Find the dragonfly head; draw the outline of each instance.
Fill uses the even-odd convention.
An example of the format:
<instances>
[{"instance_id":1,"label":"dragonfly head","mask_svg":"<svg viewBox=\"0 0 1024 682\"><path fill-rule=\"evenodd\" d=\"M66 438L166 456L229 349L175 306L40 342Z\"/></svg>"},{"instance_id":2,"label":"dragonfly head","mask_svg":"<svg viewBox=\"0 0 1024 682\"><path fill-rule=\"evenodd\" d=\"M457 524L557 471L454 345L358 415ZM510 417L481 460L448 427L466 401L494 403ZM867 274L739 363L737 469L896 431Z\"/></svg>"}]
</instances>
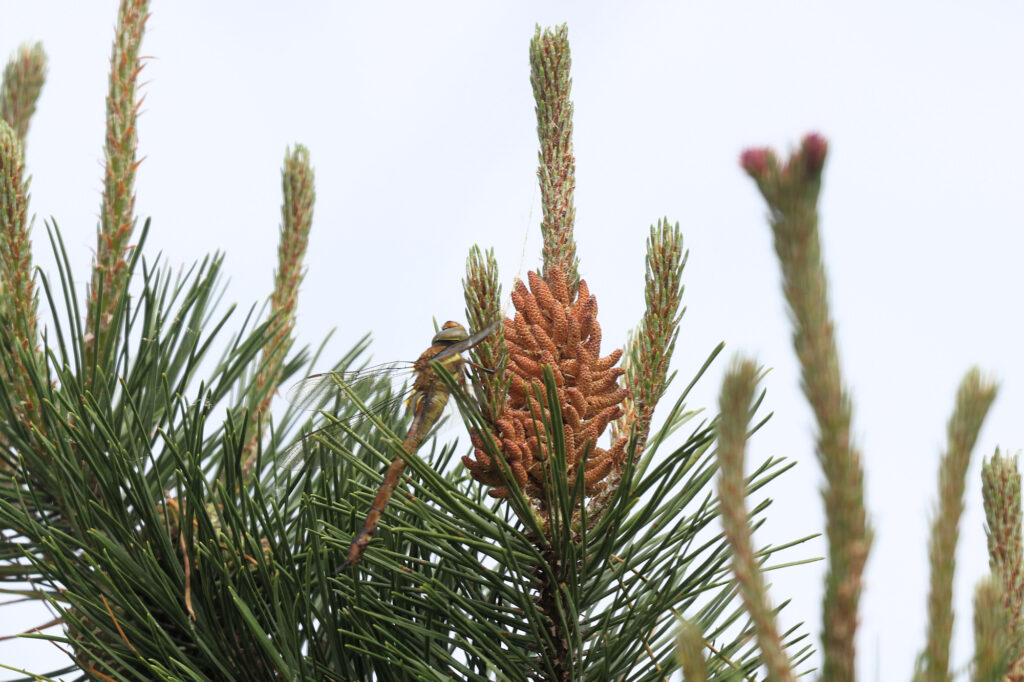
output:
<instances>
[{"instance_id":1,"label":"dragonfly head","mask_svg":"<svg viewBox=\"0 0 1024 682\"><path fill-rule=\"evenodd\" d=\"M444 323L441 329L432 339L432 345L448 345L466 340L469 336L467 330L460 323L453 321L449 321Z\"/></svg>"}]
</instances>

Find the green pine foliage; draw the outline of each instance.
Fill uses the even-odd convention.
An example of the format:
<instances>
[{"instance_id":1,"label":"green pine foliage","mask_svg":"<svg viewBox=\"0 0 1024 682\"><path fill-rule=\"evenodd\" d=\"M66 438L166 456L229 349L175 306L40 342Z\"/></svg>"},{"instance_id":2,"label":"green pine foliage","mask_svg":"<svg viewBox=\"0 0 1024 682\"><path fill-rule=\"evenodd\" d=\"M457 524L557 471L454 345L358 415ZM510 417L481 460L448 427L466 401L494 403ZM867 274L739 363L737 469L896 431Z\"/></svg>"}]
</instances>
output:
<instances>
[{"instance_id":1,"label":"green pine foliage","mask_svg":"<svg viewBox=\"0 0 1024 682\"><path fill-rule=\"evenodd\" d=\"M548 679L549 664L539 655L548 632L533 600L538 580L562 584L566 629L575 639L574 679L659 679L675 667L675 617L684 614L705 633L711 675L753 674L760 662L751 640L734 635L744 621L728 572L729 551L714 529L719 510L709 484L715 471L712 425L683 410L684 394L601 518L576 546L564 532L558 554L573 560L548 566L506 504L489 499L454 457L461 448L436 441L409 462L413 480L397 493L358 572L338 573L338 566L371 501L384 467L399 449L404 417L395 414L343 425L342 438L315 440L292 470L275 466L310 415L287 411L260 452L260 477L245 481L240 472L250 424L243 407L273 323L252 324L255 313L217 312L221 257L206 259L185 276L173 278L167 266L147 264L139 248L130 266L140 290L121 298L119 343L108 350L106 367L81 365L86 334L58 230L50 229L62 267L55 282L42 278L44 297L56 322L44 343L46 361L32 378L40 399L42 423L33 429L15 419L17 406L0 396L0 435L9 445L2 455L8 474L0 491L0 523L8 529L5 580L30 580L67 625L66 634L47 636L72 648L82 673L94 679L452 679ZM381 384L360 395L341 396L329 412L359 411L383 398L389 386ZM754 493L788 467L772 459L750 474L748 491ZM282 382L292 381L312 357L305 349L286 361ZM6 323L0 331L6 361L27 351L11 346ZM556 504L568 509L578 492L561 487ZM809 652L799 635L789 633L797 659ZM481 419L464 393L457 396L470 419ZM365 342L336 365L352 367ZM227 347L217 359L210 356L219 343Z\"/></svg>"},{"instance_id":2,"label":"green pine foliage","mask_svg":"<svg viewBox=\"0 0 1024 682\"><path fill-rule=\"evenodd\" d=\"M409 458L416 484L395 497L375 542L355 573L338 574L338 566L379 482L380 470L399 448L402 419L360 421L336 442L317 443L293 471L273 466L300 427L297 412L286 413L261 453L262 478L246 481L239 475L249 424L243 408L263 346L273 334L273 323L252 326L250 310L218 359L209 357L236 317L235 308L218 314L220 257L207 258L184 277L173 278L167 266L147 266L140 247L129 267L141 288L134 296L121 296L119 344L102 353L107 366L82 366L86 335L63 246L55 227L50 233L62 265L57 283L43 277L43 293L56 323L44 344L46 365L32 365L43 418L37 429L20 422L6 393L0 399L0 436L10 445L2 455L9 473L0 492L0 523L18 535L8 541L6 580L31 580L66 623L66 635L52 637L72 647L82 671L97 679L149 679L162 674L178 679L526 679L529 670L546 675L539 642L548 635L532 598L536 580L564 582L566 621L579 649L573 679L659 678L674 665L674 613L687 614L718 647L709 670L753 672L759 661L747 641L727 636L740 615L727 574L728 556L723 540L708 531L719 513L708 485L714 472L712 426L682 411L682 399L581 547L565 540L559 554L576 559L560 567L547 565L504 505L488 499L454 459L458 446L433 442L431 455ZM750 490L757 490L786 468L772 460L751 475ZM287 361L282 380L292 379L311 357L303 350ZM0 334L7 360L29 352L12 346L5 323ZM674 433L690 425L682 445L667 446ZM353 400L376 403L384 385ZM349 367L365 344L337 364ZM579 491L560 490L565 507Z\"/></svg>"}]
</instances>

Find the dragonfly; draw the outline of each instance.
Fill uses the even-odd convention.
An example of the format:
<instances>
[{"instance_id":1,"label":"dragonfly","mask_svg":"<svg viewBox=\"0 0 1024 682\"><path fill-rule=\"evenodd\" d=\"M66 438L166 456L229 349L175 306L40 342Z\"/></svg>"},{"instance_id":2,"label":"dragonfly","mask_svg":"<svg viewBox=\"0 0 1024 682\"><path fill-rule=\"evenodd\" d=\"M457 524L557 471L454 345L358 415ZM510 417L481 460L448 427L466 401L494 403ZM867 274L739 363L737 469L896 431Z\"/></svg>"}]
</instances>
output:
<instances>
[{"instance_id":1,"label":"dragonfly","mask_svg":"<svg viewBox=\"0 0 1024 682\"><path fill-rule=\"evenodd\" d=\"M407 455L414 454L440 419L450 396L450 390L430 366L431 361L438 361L452 375L464 382L466 361L461 354L482 342L496 330L499 323L495 322L471 336L459 322L447 321L432 339L431 346L412 364L411 373L414 379L408 403L412 420L401 446ZM296 407L318 409L327 396L343 391L342 386L365 381L369 378L383 381L383 376L394 370L395 365L387 365L382 368L370 368L356 372L329 372L310 376L297 383L288 393L288 398ZM341 570L345 570L359 562L371 540L385 508L399 482L406 463L405 456L399 454L393 460L377 493L360 531L354 536ZM292 449L301 452L303 441L323 434L324 428L306 436Z\"/></svg>"}]
</instances>

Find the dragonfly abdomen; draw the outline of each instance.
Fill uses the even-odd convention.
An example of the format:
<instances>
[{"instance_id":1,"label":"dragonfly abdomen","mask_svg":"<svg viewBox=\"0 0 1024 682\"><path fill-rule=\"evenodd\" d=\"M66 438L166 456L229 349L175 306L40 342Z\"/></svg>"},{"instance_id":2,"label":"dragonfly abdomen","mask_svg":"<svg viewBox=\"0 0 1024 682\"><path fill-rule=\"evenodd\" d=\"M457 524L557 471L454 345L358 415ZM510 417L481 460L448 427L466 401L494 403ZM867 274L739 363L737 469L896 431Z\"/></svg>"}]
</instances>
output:
<instances>
[{"instance_id":1,"label":"dragonfly abdomen","mask_svg":"<svg viewBox=\"0 0 1024 682\"><path fill-rule=\"evenodd\" d=\"M443 412L449 397L449 393L440 380L435 377L436 385L425 391L418 391L412 398L414 413L413 421L403 441L403 450L410 455L415 453ZM398 455L394 459L376 496L362 528L356 535L349 549L343 569L355 564L360 560L374 533L386 506L399 482L406 463L403 455Z\"/></svg>"},{"instance_id":2,"label":"dragonfly abdomen","mask_svg":"<svg viewBox=\"0 0 1024 682\"><path fill-rule=\"evenodd\" d=\"M343 569L356 563L360 560L375 531L384 510L389 501L405 467L405 461L401 455L395 457L390 466L383 483L379 489L365 520L362 528L356 535L351 543Z\"/></svg>"}]
</instances>

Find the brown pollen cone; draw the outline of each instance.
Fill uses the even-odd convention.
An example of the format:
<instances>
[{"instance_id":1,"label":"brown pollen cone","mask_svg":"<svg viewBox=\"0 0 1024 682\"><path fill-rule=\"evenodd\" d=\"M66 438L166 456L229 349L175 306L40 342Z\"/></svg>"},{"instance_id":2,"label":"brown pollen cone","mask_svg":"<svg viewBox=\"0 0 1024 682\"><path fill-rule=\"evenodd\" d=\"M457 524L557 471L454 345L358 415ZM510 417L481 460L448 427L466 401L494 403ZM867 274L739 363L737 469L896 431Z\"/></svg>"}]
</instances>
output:
<instances>
[{"instance_id":1,"label":"brown pollen cone","mask_svg":"<svg viewBox=\"0 0 1024 682\"><path fill-rule=\"evenodd\" d=\"M609 473L621 466L625 458L626 437L620 439L607 449L596 446L608 424L622 414L621 404L629 392L618 383L625 370L615 367L623 352L618 348L605 357L600 357L601 329L596 319L598 303L583 280L573 301L562 271L556 265L544 279L534 272L528 272L529 288L518 280L511 295L516 310L515 319L504 318L504 333L509 355L508 370L511 378L508 399L491 432L516 483L530 499L546 500L543 464L549 455L549 440L544 431L544 420L550 420L542 366L549 366L554 376L564 433L568 482L571 489L582 469L586 496L595 495L607 486ZM462 459L475 480L495 488L488 493L494 497L507 497L510 492L502 480L500 464L486 453L482 436L473 432L474 455Z\"/></svg>"}]
</instances>

